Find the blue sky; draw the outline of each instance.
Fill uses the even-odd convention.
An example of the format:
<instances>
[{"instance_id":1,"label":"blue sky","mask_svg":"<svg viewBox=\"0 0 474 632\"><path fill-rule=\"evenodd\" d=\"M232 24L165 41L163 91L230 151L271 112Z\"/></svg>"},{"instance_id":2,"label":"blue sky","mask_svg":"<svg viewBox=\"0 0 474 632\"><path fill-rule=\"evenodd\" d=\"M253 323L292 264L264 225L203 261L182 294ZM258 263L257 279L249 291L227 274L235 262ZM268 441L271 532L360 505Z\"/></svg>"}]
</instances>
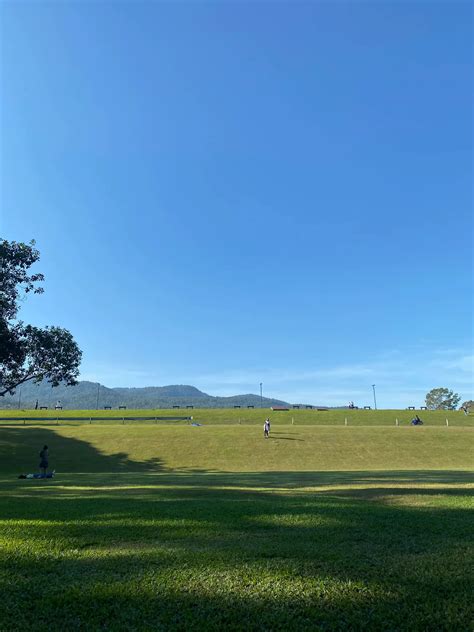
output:
<instances>
[{"instance_id":1,"label":"blue sky","mask_svg":"<svg viewBox=\"0 0 474 632\"><path fill-rule=\"evenodd\" d=\"M189 382L215 395L257 391L262 380L265 394L296 402L370 405L375 382L380 407L419 405L428 389L447 385L472 398L472 4L459 2L286 3L8 2L1 6L1 236L23 242L35 237L42 256L38 269L46 274L45 295L27 299L21 317L38 325L57 324L71 329L84 352L82 377L116 387Z\"/></svg>"}]
</instances>

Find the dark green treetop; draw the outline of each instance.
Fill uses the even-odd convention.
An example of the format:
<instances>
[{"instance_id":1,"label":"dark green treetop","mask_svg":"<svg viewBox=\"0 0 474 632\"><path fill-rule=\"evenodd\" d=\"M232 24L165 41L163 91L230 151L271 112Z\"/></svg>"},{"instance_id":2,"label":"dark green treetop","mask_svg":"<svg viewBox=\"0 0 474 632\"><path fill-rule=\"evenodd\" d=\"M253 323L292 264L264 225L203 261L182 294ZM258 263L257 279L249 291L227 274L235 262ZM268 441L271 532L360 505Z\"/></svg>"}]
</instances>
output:
<instances>
[{"instance_id":1,"label":"dark green treetop","mask_svg":"<svg viewBox=\"0 0 474 632\"><path fill-rule=\"evenodd\" d=\"M68 330L54 326L41 328L25 324L17 318L20 302L24 295L31 293L41 294L44 289L37 284L45 279L41 273L30 274L30 267L39 260L39 253L33 241L28 244L1 239L0 244L0 396L13 393L18 386L30 380L40 382L46 378L54 387L63 382L73 386L77 381L82 353Z\"/></svg>"},{"instance_id":2,"label":"dark green treetop","mask_svg":"<svg viewBox=\"0 0 474 632\"><path fill-rule=\"evenodd\" d=\"M447 388L443 387L435 388L428 392L425 399L427 408L431 410L455 410L458 405L461 398L458 394Z\"/></svg>"}]
</instances>

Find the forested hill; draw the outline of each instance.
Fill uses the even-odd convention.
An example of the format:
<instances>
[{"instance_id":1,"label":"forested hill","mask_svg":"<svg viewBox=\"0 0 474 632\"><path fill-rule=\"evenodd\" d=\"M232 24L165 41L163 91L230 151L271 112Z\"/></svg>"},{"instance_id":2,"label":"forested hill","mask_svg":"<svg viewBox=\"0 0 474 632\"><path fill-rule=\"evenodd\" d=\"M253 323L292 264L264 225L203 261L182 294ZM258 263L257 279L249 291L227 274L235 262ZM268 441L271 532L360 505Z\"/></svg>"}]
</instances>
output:
<instances>
[{"instance_id":1,"label":"forested hill","mask_svg":"<svg viewBox=\"0 0 474 632\"><path fill-rule=\"evenodd\" d=\"M87 381L81 381L75 386L59 386L54 388L45 382L39 384L27 383L21 386L13 396L0 397L0 408L16 408L20 407L24 409L34 408L37 399L39 406L53 407L58 399L65 409L96 409L98 400L98 407L110 406L114 408L123 405L130 409L170 408L174 405L184 406L189 405L202 408L217 408L253 405L257 407L261 403L259 395L249 394L237 395L230 397L215 397L201 391L195 387L187 385L173 385L157 387L127 388L109 388L103 385ZM283 401L264 397L262 402L265 407L289 405Z\"/></svg>"}]
</instances>

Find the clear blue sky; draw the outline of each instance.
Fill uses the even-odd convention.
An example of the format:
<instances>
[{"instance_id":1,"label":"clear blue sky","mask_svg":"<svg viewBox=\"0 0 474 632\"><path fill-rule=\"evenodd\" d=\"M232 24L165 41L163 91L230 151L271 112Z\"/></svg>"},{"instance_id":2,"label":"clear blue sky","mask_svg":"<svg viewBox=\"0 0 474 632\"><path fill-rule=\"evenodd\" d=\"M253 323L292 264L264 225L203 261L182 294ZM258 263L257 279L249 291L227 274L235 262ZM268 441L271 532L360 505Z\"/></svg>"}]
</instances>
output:
<instances>
[{"instance_id":1,"label":"clear blue sky","mask_svg":"<svg viewBox=\"0 0 474 632\"><path fill-rule=\"evenodd\" d=\"M57 324L72 330L84 353L82 376L114 387L190 383L216 395L257 391L262 380L265 394L290 400L327 404L371 404L372 383L376 383L380 407L419 404L430 387L449 386L472 398L472 4L460 2L284 3L4 2L1 7L1 236L19 241L35 238L42 255L38 269L46 274L45 295L27 299L21 317L40 325Z\"/></svg>"}]
</instances>

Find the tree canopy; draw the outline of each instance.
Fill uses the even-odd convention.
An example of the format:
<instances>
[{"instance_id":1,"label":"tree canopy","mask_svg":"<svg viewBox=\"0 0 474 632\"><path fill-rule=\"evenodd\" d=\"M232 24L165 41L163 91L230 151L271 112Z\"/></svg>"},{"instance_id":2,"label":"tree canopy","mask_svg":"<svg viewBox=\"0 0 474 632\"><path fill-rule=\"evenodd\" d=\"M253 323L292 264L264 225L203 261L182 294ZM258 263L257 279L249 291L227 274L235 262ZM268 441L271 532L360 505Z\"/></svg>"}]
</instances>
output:
<instances>
[{"instance_id":1,"label":"tree canopy","mask_svg":"<svg viewBox=\"0 0 474 632\"><path fill-rule=\"evenodd\" d=\"M435 388L428 392L426 396L426 405L429 410L455 410L461 398L458 394L447 388L443 387Z\"/></svg>"},{"instance_id":2,"label":"tree canopy","mask_svg":"<svg viewBox=\"0 0 474 632\"><path fill-rule=\"evenodd\" d=\"M39 253L33 240L28 244L0 240L0 397L8 393L13 394L17 387L30 380L39 382L46 378L54 387L63 382L69 385L76 385L82 353L68 330L55 326L49 326L42 328L26 324L17 319L20 302L27 293L42 294L44 289L37 284L45 279L41 273L29 274L30 267L39 260Z\"/></svg>"}]
</instances>

